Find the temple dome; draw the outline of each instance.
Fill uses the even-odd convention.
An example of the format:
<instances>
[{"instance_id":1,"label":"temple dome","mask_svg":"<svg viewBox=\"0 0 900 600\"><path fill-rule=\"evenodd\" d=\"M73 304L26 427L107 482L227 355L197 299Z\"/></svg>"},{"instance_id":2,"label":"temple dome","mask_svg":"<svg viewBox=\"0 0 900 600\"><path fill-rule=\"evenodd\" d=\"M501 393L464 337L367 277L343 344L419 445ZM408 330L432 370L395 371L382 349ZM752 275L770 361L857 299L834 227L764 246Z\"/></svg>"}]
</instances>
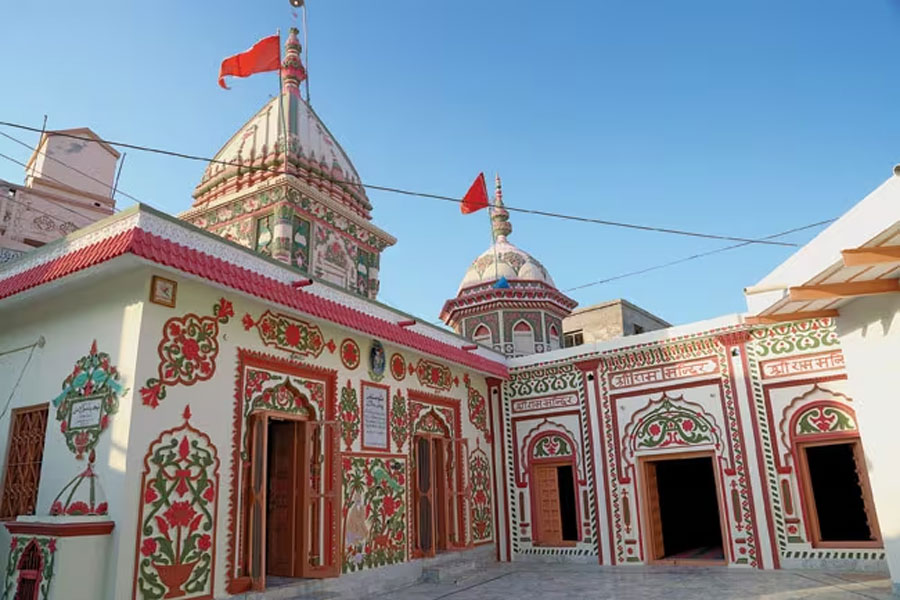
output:
<instances>
[{"instance_id":1,"label":"temple dome","mask_svg":"<svg viewBox=\"0 0 900 600\"><path fill-rule=\"evenodd\" d=\"M285 46L285 56L282 68L283 87L280 93L266 102L225 144L215 155L194 190L195 206L223 197L284 173L292 175L349 208L363 218L370 219L371 205L354 166L341 146L309 104L301 96L299 84L306 76L299 59L300 47L296 29L292 28Z\"/></svg>"},{"instance_id":2,"label":"temple dome","mask_svg":"<svg viewBox=\"0 0 900 600\"><path fill-rule=\"evenodd\" d=\"M528 253L509 242L508 237L512 231L509 215L502 202L502 190L499 174L496 179L494 207L490 209L494 242L489 248L473 261L467 270L458 289L458 293L467 288L498 281L503 277L507 282L518 281L540 282L554 288L556 287L547 269L536 259Z\"/></svg>"},{"instance_id":3,"label":"temple dome","mask_svg":"<svg viewBox=\"0 0 900 600\"><path fill-rule=\"evenodd\" d=\"M505 236L500 236L489 248L473 261L467 270L460 284L458 291L481 284L495 282L502 277L509 281L524 280L542 282L552 287L556 287L547 269L537 260L532 256L509 242Z\"/></svg>"}]
</instances>

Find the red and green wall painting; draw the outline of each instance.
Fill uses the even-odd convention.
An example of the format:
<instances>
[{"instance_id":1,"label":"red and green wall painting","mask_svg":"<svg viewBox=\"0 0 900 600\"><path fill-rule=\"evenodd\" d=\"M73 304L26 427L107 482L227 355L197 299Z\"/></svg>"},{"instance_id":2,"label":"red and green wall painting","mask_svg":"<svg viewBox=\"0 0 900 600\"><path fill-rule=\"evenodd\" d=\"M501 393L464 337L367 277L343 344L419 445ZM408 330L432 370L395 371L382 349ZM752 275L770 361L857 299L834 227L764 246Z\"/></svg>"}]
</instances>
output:
<instances>
[{"instance_id":1,"label":"red and green wall painting","mask_svg":"<svg viewBox=\"0 0 900 600\"><path fill-rule=\"evenodd\" d=\"M332 354L336 348L334 340L330 339L326 342L321 330L318 326L303 320L279 313L273 313L267 310L256 320L249 314L245 314L241 322L246 331L256 327L262 341L267 345L302 356L318 357L326 347Z\"/></svg>"},{"instance_id":2,"label":"red and green wall painting","mask_svg":"<svg viewBox=\"0 0 900 600\"><path fill-rule=\"evenodd\" d=\"M60 429L70 450L76 455L76 459L80 460L96 446L100 435L108 426L109 418L118 411L120 395L127 393L119 381L120 377L116 367L111 365L109 355L104 352L98 352L96 339L91 346L89 354L78 359L71 374L63 381L61 393L52 401L57 410L56 417L60 424Z\"/></svg>"},{"instance_id":3,"label":"red and green wall painting","mask_svg":"<svg viewBox=\"0 0 900 600\"><path fill-rule=\"evenodd\" d=\"M215 361L219 351L218 336L220 324L227 324L234 315L233 304L222 297L218 304L214 305L211 316L200 316L190 313L182 317L172 317L163 325L163 337L158 348L160 360L157 378L149 378L140 392L143 404L155 409L166 396L167 387L179 384L188 386L211 379L215 372Z\"/></svg>"},{"instance_id":4,"label":"red and green wall painting","mask_svg":"<svg viewBox=\"0 0 900 600\"><path fill-rule=\"evenodd\" d=\"M357 391L352 385L352 381L348 379L346 385L341 389L340 396L338 413L341 421L341 432L342 438L346 446L347 451L351 450L353 444L359 436L360 432L360 426L359 405Z\"/></svg>"},{"instance_id":5,"label":"red and green wall painting","mask_svg":"<svg viewBox=\"0 0 900 600\"><path fill-rule=\"evenodd\" d=\"M466 373L463 378L467 391L467 400L469 419L470 423L479 431L483 433L486 443L492 442L487 419L487 410L485 398L472 384L470 376Z\"/></svg>"},{"instance_id":6,"label":"red and green wall painting","mask_svg":"<svg viewBox=\"0 0 900 600\"><path fill-rule=\"evenodd\" d=\"M492 499L490 473L490 465L486 453L479 447L472 451L469 457L469 474L471 485L472 500L471 507L471 516L473 541L476 544L493 540Z\"/></svg>"},{"instance_id":7,"label":"red and green wall painting","mask_svg":"<svg viewBox=\"0 0 900 600\"><path fill-rule=\"evenodd\" d=\"M148 600L164 598L213 598L216 513L219 481L218 476L219 461L216 449L207 435L190 425L190 409L185 407L183 425L163 432L151 443L144 462L136 547L136 570L133 597Z\"/></svg>"},{"instance_id":8,"label":"red and green wall painting","mask_svg":"<svg viewBox=\"0 0 900 600\"><path fill-rule=\"evenodd\" d=\"M10 548L1 597L3 600L25 598L37 600L44 600L48 598L53 574L57 539L53 537L12 536L10 543Z\"/></svg>"},{"instance_id":9,"label":"red and green wall painting","mask_svg":"<svg viewBox=\"0 0 900 600\"><path fill-rule=\"evenodd\" d=\"M406 557L406 487L407 483L406 460L400 458L348 455L342 457L343 489L342 511L344 539L343 562L343 572L346 573L403 562Z\"/></svg>"},{"instance_id":10,"label":"red and green wall painting","mask_svg":"<svg viewBox=\"0 0 900 600\"><path fill-rule=\"evenodd\" d=\"M395 394L392 401L390 414L391 416L391 437L394 443L397 452L402 452L405 444L408 439L410 430L409 423L408 405L406 400L398 389Z\"/></svg>"}]
</instances>

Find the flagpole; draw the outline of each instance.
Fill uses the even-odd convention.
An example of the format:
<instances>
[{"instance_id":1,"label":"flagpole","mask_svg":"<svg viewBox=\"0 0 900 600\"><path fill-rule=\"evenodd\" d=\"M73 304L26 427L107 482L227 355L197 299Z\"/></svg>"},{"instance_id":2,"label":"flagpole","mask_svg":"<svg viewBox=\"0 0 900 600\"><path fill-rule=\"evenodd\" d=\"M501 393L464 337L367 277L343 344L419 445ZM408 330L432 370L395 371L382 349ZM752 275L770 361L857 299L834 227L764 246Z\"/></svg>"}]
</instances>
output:
<instances>
[{"instance_id":1,"label":"flagpole","mask_svg":"<svg viewBox=\"0 0 900 600\"><path fill-rule=\"evenodd\" d=\"M310 104L309 73L309 48L307 22L307 15L306 2L304 1L302 5L302 22L304 34L304 42L306 77L306 101L308 105Z\"/></svg>"},{"instance_id":2,"label":"flagpole","mask_svg":"<svg viewBox=\"0 0 900 600\"><path fill-rule=\"evenodd\" d=\"M490 233L491 237L491 245L493 249L494 258L495 274L495 280L499 283L498 262L498 257L496 244L496 240L494 236L492 214L493 206L489 203L487 212L489 220ZM496 201L496 187L495 189L495 203Z\"/></svg>"},{"instance_id":3,"label":"flagpole","mask_svg":"<svg viewBox=\"0 0 900 600\"><path fill-rule=\"evenodd\" d=\"M284 165L285 171L288 167L287 163L288 149L287 128L285 122L283 102L283 72L282 65L279 64L278 72L279 76L279 86L277 95L279 111L279 124L283 141L283 148L282 146ZM279 57L282 45L280 38L280 28L277 28L276 33L279 39Z\"/></svg>"}]
</instances>

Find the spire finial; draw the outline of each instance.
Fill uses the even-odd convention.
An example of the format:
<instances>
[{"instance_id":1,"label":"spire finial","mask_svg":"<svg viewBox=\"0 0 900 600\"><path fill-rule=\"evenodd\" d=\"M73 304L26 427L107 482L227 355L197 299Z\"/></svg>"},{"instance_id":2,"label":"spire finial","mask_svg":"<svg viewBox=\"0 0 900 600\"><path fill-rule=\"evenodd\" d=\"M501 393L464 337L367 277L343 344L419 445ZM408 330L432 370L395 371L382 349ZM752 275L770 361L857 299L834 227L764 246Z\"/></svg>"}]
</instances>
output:
<instances>
[{"instance_id":1,"label":"spire finial","mask_svg":"<svg viewBox=\"0 0 900 600\"><path fill-rule=\"evenodd\" d=\"M289 35L285 43L284 56L282 64L282 75L283 91L300 96L300 83L306 79L306 72L302 64L300 57L302 48L298 37L299 31L297 27L291 27L289 30Z\"/></svg>"},{"instance_id":2,"label":"spire finial","mask_svg":"<svg viewBox=\"0 0 900 600\"><path fill-rule=\"evenodd\" d=\"M491 210L492 229L493 235L495 241L506 241L507 236L511 234L512 230L512 226L509 222L509 212L505 209L502 199L502 187L499 172L495 178L495 187L494 206Z\"/></svg>"}]
</instances>

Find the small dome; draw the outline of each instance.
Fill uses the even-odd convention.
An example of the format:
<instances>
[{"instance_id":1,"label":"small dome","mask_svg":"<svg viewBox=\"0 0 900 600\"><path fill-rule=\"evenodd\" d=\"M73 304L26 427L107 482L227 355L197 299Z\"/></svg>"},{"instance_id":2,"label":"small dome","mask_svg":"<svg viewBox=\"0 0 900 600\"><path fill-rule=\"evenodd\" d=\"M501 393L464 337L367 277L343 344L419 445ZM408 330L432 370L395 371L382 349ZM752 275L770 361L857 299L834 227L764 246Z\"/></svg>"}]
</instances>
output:
<instances>
[{"instance_id":1,"label":"small dome","mask_svg":"<svg viewBox=\"0 0 900 600\"><path fill-rule=\"evenodd\" d=\"M476 259L467 270L458 291L479 284L493 282L504 276L507 281L521 280L539 281L555 288L555 284L545 267L531 255L508 242L502 235L496 242Z\"/></svg>"},{"instance_id":2,"label":"small dome","mask_svg":"<svg viewBox=\"0 0 900 600\"><path fill-rule=\"evenodd\" d=\"M532 256L509 242L507 237L512 231L509 215L502 202L502 190L499 176L497 174L494 206L491 210L491 215L494 243L471 264L459 286L458 293L464 289L477 285L497 281L502 277L509 281L537 281L555 288L555 284L544 266Z\"/></svg>"}]
</instances>

